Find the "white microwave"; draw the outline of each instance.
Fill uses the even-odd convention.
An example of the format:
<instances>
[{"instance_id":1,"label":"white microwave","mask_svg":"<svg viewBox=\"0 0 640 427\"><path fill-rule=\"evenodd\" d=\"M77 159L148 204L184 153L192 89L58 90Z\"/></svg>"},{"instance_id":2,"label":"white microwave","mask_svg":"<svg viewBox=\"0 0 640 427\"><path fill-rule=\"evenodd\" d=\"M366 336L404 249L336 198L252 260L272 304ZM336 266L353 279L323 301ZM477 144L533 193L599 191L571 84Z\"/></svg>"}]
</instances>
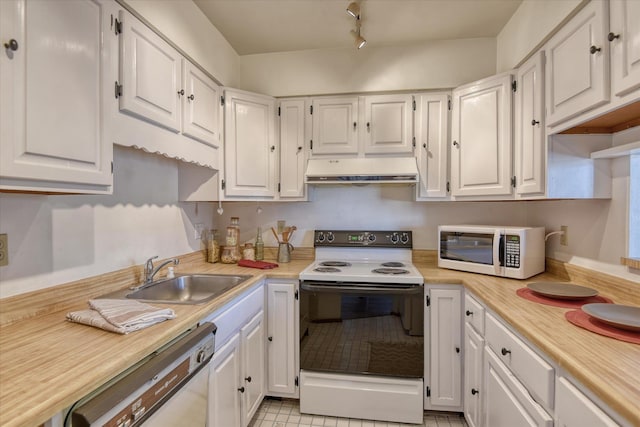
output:
<instances>
[{"instance_id":1,"label":"white microwave","mask_svg":"<svg viewBox=\"0 0 640 427\"><path fill-rule=\"evenodd\" d=\"M545 229L540 227L483 226L478 225L444 225L438 227L439 246L438 267L518 279L525 279L545 271Z\"/></svg>"}]
</instances>

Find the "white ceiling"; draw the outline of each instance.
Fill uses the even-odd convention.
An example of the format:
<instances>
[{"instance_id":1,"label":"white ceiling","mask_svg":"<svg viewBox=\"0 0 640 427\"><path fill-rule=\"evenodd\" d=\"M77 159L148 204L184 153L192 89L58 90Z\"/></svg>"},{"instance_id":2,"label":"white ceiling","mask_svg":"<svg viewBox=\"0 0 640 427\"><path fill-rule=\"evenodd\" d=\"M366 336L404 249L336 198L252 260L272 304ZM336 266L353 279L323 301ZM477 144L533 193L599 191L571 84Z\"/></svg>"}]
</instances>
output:
<instances>
[{"instance_id":1,"label":"white ceiling","mask_svg":"<svg viewBox=\"0 0 640 427\"><path fill-rule=\"evenodd\" d=\"M240 55L314 49L352 47L354 39L350 33L356 21L345 12L350 0L193 0L197 5ZM462 38L495 37L507 22L520 4L522 0L362 0L361 7L362 35L368 40L368 46L390 46L423 42L430 40Z\"/></svg>"}]
</instances>

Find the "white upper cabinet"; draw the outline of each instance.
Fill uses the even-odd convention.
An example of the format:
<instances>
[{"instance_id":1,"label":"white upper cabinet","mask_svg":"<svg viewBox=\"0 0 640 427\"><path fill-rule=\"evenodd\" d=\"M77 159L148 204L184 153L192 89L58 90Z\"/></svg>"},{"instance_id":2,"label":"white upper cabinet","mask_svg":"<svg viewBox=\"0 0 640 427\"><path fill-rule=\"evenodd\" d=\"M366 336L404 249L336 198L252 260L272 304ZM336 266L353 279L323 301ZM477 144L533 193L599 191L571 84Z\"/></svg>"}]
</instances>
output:
<instances>
[{"instance_id":1,"label":"white upper cabinet","mask_svg":"<svg viewBox=\"0 0 640 427\"><path fill-rule=\"evenodd\" d=\"M12 47L2 49L0 62L0 188L14 190L83 193L107 193L111 191L112 179L111 167L112 147L107 101L113 99L113 81L109 83L105 76L110 73L112 61L110 10L111 3L100 0L85 0L73 2L55 2L24 0L2 0L0 4L0 35L4 43L12 42Z\"/></svg>"},{"instance_id":2,"label":"white upper cabinet","mask_svg":"<svg viewBox=\"0 0 640 427\"><path fill-rule=\"evenodd\" d=\"M220 98L222 94L219 86L189 61L183 59L183 74L184 83L180 92L184 103L182 125L182 134L216 147L222 144L220 136Z\"/></svg>"},{"instance_id":3,"label":"white upper cabinet","mask_svg":"<svg viewBox=\"0 0 640 427\"><path fill-rule=\"evenodd\" d=\"M274 133L275 115L275 98L236 90L226 89L225 94L225 160L223 190L225 196L274 197L276 192L276 184L275 180L277 152Z\"/></svg>"},{"instance_id":4,"label":"white upper cabinet","mask_svg":"<svg viewBox=\"0 0 640 427\"><path fill-rule=\"evenodd\" d=\"M451 170L452 196L507 196L511 194L512 161L511 157L512 117L512 76L508 72L475 82L458 88L453 91Z\"/></svg>"},{"instance_id":5,"label":"white upper cabinet","mask_svg":"<svg viewBox=\"0 0 640 427\"><path fill-rule=\"evenodd\" d=\"M613 95L620 96L640 87L640 2L636 0L610 0L610 32L607 37L611 46L611 66Z\"/></svg>"},{"instance_id":6,"label":"white upper cabinet","mask_svg":"<svg viewBox=\"0 0 640 427\"><path fill-rule=\"evenodd\" d=\"M344 97L342 98L317 98L312 101L312 110L313 134L311 150L313 155L320 154L358 154L358 97Z\"/></svg>"},{"instance_id":7,"label":"white upper cabinet","mask_svg":"<svg viewBox=\"0 0 640 427\"><path fill-rule=\"evenodd\" d=\"M433 198L442 198L447 196L448 158L448 112L449 96L445 94L420 94L415 97L416 102L415 121L416 155L420 178L417 188L417 200L423 200Z\"/></svg>"},{"instance_id":8,"label":"white upper cabinet","mask_svg":"<svg viewBox=\"0 0 640 427\"><path fill-rule=\"evenodd\" d=\"M552 126L597 106L608 102L610 93L609 66L609 44L607 40L608 18L608 1L591 1L549 40L545 48L546 54L547 94L547 125Z\"/></svg>"},{"instance_id":9,"label":"white upper cabinet","mask_svg":"<svg viewBox=\"0 0 640 427\"><path fill-rule=\"evenodd\" d=\"M306 111L308 111L308 102L304 99L293 99L289 100L281 100L279 108L280 124L279 130L280 138L280 164L279 197L285 199L302 199L305 195L304 175L306 164L307 150L305 150L306 133L308 126L306 126Z\"/></svg>"},{"instance_id":10,"label":"white upper cabinet","mask_svg":"<svg viewBox=\"0 0 640 427\"><path fill-rule=\"evenodd\" d=\"M119 99L121 111L125 111L177 132L181 131L181 105L180 92L182 88L182 57L180 53L144 24L126 12L120 11L122 30L120 41L120 61L122 94Z\"/></svg>"},{"instance_id":11,"label":"white upper cabinet","mask_svg":"<svg viewBox=\"0 0 640 427\"><path fill-rule=\"evenodd\" d=\"M546 153L544 119L544 51L539 51L517 70L516 80L515 111L514 165L516 181L516 192L517 196L533 194L543 194L545 190L545 157Z\"/></svg>"},{"instance_id":12,"label":"white upper cabinet","mask_svg":"<svg viewBox=\"0 0 640 427\"><path fill-rule=\"evenodd\" d=\"M412 104L413 100L411 95L403 94L368 96L364 97L364 132L362 130L364 151L365 154L392 153L405 153L409 154L413 152L412 139L413 135L412 126Z\"/></svg>"}]
</instances>

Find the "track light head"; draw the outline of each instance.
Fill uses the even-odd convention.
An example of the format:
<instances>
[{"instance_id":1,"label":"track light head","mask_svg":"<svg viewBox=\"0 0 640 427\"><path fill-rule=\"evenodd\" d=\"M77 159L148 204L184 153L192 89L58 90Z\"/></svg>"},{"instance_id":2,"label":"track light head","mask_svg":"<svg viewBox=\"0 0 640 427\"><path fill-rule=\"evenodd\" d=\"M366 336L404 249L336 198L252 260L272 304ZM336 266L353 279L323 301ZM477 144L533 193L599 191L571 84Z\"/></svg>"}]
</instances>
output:
<instances>
[{"instance_id":1,"label":"track light head","mask_svg":"<svg viewBox=\"0 0 640 427\"><path fill-rule=\"evenodd\" d=\"M358 18L360 14L360 5L356 2L351 2L348 6L346 10L347 13L353 17L357 19L359 19Z\"/></svg>"}]
</instances>

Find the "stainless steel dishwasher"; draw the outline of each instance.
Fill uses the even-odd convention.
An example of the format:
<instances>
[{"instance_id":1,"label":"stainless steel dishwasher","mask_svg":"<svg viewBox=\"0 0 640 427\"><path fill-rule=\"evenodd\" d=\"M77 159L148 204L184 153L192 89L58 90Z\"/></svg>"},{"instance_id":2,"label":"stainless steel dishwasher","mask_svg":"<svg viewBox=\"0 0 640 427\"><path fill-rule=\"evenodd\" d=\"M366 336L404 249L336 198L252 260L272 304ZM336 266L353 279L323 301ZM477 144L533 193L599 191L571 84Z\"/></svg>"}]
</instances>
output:
<instances>
[{"instance_id":1,"label":"stainless steel dishwasher","mask_svg":"<svg viewBox=\"0 0 640 427\"><path fill-rule=\"evenodd\" d=\"M207 414L209 363L213 355L216 326L212 323L204 323L175 340L168 346L144 361L139 366L88 398L81 401L70 411L72 427L99 426L118 427L159 426L163 427L182 426L207 426Z\"/></svg>"}]
</instances>

